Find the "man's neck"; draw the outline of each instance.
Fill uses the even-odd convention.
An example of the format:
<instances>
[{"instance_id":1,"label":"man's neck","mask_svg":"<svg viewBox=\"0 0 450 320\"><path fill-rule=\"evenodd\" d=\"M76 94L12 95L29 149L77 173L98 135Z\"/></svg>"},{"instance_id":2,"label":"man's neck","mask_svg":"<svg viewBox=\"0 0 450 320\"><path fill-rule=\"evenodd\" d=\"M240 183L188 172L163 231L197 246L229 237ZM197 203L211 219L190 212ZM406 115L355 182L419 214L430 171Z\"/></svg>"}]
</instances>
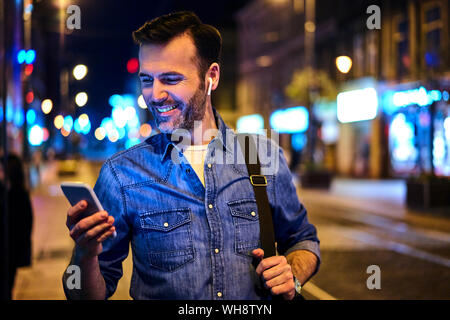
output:
<instances>
[{"instance_id":1,"label":"man's neck","mask_svg":"<svg viewBox=\"0 0 450 320\"><path fill-rule=\"evenodd\" d=\"M205 111L205 115L202 121L201 120L201 125L194 126L191 133L191 145L203 145L207 144L212 140L214 131L218 129L216 123L214 115L212 109L211 105L207 106Z\"/></svg>"}]
</instances>

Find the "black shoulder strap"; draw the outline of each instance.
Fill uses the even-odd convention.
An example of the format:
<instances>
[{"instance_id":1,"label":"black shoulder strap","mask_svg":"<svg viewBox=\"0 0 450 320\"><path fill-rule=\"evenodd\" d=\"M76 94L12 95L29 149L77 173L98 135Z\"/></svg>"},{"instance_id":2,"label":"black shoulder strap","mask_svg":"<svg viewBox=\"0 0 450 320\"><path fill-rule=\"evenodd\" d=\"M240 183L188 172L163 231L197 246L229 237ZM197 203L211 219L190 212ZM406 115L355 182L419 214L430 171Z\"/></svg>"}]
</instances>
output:
<instances>
[{"instance_id":1,"label":"black shoulder strap","mask_svg":"<svg viewBox=\"0 0 450 320\"><path fill-rule=\"evenodd\" d=\"M267 187L267 180L265 176L261 174L261 167L257 151L254 140L250 135L240 134L237 135L242 151L245 156L245 160L251 184L252 184L257 204L259 218L261 246L264 251L264 256L265 258L276 255L275 239L274 234L274 230L271 210L267 194L266 185ZM250 161L250 156L252 156L252 161Z\"/></svg>"}]
</instances>

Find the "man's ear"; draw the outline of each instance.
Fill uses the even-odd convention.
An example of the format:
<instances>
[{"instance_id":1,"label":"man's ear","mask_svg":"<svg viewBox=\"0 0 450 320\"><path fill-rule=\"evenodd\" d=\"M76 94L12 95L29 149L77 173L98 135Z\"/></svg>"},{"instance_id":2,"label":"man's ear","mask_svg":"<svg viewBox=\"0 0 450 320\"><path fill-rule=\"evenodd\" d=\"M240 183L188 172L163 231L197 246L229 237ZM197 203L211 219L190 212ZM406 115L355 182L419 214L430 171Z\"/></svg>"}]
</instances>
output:
<instances>
[{"instance_id":1,"label":"man's ear","mask_svg":"<svg viewBox=\"0 0 450 320\"><path fill-rule=\"evenodd\" d=\"M215 90L218 86L220 77L220 67L218 63L212 63L210 67L207 72L205 81L206 80L207 82L208 90L209 94L211 90ZM211 83L210 81L209 79L211 79ZM208 88L211 87L211 89Z\"/></svg>"}]
</instances>

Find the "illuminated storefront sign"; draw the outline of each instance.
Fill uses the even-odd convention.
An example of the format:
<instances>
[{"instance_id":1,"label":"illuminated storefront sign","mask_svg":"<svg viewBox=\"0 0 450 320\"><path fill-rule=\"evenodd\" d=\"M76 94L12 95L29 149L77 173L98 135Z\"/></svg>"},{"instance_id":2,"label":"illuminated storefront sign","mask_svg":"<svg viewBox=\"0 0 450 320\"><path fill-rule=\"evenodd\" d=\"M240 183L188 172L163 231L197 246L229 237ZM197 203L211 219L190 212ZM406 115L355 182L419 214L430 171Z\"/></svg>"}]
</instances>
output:
<instances>
[{"instance_id":1,"label":"illuminated storefront sign","mask_svg":"<svg viewBox=\"0 0 450 320\"><path fill-rule=\"evenodd\" d=\"M346 123L367 120L371 120L376 117L378 108L378 99L376 90L373 88L362 89L349 91L339 93L337 97L337 118L342 123Z\"/></svg>"},{"instance_id":2,"label":"illuminated storefront sign","mask_svg":"<svg viewBox=\"0 0 450 320\"><path fill-rule=\"evenodd\" d=\"M401 91L394 92L392 98L392 102L394 106L399 107L407 106L412 104L416 104L420 106L425 106L429 105L435 101L441 100L443 94L438 90L434 90L428 91L423 87L419 87L421 88L416 89Z\"/></svg>"},{"instance_id":3,"label":"illuminated storefront sign","mask_svg":"<svg viewBox=\"0 0 450 320\"><path fill-rule=\"evenodd\" d=\"M281 133L295 133L304 132L308 129L309 123L309 116L308 111L304 106L299 106L282 110L278 110L273 113L270 118L270 124L273 129Z\"/></svg>"},{"instance_id":4,"label":"illuminated storefront sign","mask_svg":"<svg viewBox=\"0 0 450 320\"><path fill-rule=\"evenodd\" d=\"M392 169L395 174L420 174L421 170L430 171L432 161L435 174L439 176L450 176L450 122L449 117L450 113L449 94L447 90L427 90L422 86L407 90L392 90L386 91L383 100L383 110L389 117L389 145ZM430 114L429 105L436 103L434 113ZM434 141L429 141L432 133Z\"/></svg>"},{"instance_id":5,"label":"illuminated storefront sign","mask_svg":"<svg viewBox=\"0 0 450 320\"><path fill-rule=\"evenodd\" d=\"M236 128L237 126L237 130L241 133L250 133L254 134L261 133L261 132L264 128L264 121L263 117L259 114L251 114L253 115L248 115L240 117L237 121Z\"/></svg>"}]
</instances>

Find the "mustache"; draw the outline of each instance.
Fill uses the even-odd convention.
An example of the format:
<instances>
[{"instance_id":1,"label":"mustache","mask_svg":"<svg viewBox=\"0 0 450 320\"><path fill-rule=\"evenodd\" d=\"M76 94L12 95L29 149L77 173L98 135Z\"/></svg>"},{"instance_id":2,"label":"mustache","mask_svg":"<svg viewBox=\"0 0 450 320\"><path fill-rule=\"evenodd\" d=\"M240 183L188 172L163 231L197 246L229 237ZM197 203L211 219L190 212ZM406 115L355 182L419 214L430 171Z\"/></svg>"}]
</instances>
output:
<instances>
[{"instance_id":1,"label":"mustache","mask_svg":"<svg viewBox=\"0 0 450 320\"><path fill-rule=\"evenodd\" d=\"M150 105L152 107L159 107L171 105L177 105L181 103L174 101L164 101L162 102L149 102L148 105Z\"/></svg>"}]
</instances>

